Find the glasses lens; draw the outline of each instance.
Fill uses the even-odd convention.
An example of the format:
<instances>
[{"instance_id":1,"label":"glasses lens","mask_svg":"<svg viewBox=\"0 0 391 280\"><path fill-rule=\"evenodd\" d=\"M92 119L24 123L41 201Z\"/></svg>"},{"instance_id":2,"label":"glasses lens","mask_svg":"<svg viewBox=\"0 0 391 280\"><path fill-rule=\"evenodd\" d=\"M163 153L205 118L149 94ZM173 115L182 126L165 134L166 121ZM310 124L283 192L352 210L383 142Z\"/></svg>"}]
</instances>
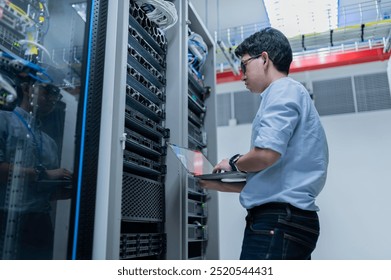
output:
<instances>
[{"instance_id":1,"label":"glasses lens","mask_svg":"<svg viewBox=\"0 0 391 280\"><path fill-rule=\"evenodd\" d=\"M254 56L247 59L243 61L241 61L240 67L241 65L242 74L245 74L246 72L246 64L250 62L250 61L254 59L258 59L261 55L261 54Z\"/></svg>"},{"instance_id":2,"label":"glasses lens","mask_svg":"<svg viewBox=\"0 0 391 280\"><path fill-rule=\"evenodd\" d=\"M48 94L46 96L45 94L45 98L48 100L53 101L60 101L62 99L62 95L58 94Z\"/></svg>"},{"instance_id":3,"label":"glasses lens","mask_svg":"<svg viewBox=\"0 0 391 280\"><path fill-rule=\"evenodd\" d=\"M245 63L241 62L240 64L242 73L245 74L246 70L246 66Z\"/></svg>"}]
</instances>

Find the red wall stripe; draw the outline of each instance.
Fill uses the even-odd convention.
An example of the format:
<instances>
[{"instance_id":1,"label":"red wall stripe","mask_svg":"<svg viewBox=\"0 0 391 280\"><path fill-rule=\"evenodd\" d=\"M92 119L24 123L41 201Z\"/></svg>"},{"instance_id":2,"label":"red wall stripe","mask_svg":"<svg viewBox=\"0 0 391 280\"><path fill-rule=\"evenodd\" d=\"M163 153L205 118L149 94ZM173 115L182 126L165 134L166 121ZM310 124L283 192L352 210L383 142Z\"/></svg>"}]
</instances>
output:
<instances>
[{"instance_id":1,"label":"red wall stripe","mask_svg":"<svg viewBox=\"0 0 391 280\"><path fill-rule=\"evenodd\" d=\"M347 52L333 53L322 55L317 54L309 56L302 56L294 59L291 65L290 73L294 73L306 71L322 69L326 68L350 65L371 62L379 61L383 61L389 59L391 55L391 53L384 53L382 48L373 48L364 50ZM216 78L218 83L224 83L229 82L240 81L242 75L236 75L231 71L226 71L222 72L218 72Z\"/></svg>"}]
</instances>

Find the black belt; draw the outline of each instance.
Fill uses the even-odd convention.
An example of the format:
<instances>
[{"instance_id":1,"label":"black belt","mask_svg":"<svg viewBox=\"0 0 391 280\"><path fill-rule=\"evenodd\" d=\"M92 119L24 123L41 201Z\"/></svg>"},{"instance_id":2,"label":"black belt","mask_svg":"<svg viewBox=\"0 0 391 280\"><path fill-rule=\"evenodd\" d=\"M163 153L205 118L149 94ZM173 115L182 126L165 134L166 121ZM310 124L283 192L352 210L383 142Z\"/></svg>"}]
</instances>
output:
<instances>
[{"instance_id":1,"label":"black belt","mask_svg":"<svg viewBox=\"0 0 391 280\"><path fill-rule=\"evenodd\" d=\"M267 203L252 208L247 210L249 215L254 216L261 213L270 212L276 212L281 213L279 212L288 213L295 213L307 216L309 215L312 216L317 211L310 211L301 209L291 205L292 204L286 203Z\"/></svg>"}]
</instances>

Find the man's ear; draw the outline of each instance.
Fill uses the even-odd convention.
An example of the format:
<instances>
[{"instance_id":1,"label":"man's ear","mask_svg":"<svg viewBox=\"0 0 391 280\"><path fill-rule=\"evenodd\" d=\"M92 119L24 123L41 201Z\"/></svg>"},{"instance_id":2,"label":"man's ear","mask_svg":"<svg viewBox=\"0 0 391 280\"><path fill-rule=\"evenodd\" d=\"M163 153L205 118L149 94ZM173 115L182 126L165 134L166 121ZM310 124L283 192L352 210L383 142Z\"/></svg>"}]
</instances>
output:
<instances>
[{"instance_id":1,"label":"man's ear","mask_svg":"<svg viewBox=\"0 0 391 280\"><path fill-rule=\"evenodd\" d=\"M263 63L264 65L267 61L268 57L268 53L266 52L262 52L261 58L263 59Z\"/></svg>"}]
</instances>

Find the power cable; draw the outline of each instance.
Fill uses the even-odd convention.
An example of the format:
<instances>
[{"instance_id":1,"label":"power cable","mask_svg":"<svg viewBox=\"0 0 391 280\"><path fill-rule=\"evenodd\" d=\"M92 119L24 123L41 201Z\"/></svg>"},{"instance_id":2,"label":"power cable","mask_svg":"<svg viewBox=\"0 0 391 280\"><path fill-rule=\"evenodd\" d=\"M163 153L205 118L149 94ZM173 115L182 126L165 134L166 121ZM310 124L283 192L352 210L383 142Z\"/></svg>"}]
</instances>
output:
<instances>
[{"instance_id":1,"label":"power cable","mask_svg":"<svg viewBox=\"0 0 391 280\"><path fill-rule=\"evenodd\" d=\"M160 0L137 0L136 3L147 10L150 10L146 14L150 20L154 22L164 31L172 27L177 22L178 18L177 12L173 3L168 1Z\"/></svg>"}]
</instances>

